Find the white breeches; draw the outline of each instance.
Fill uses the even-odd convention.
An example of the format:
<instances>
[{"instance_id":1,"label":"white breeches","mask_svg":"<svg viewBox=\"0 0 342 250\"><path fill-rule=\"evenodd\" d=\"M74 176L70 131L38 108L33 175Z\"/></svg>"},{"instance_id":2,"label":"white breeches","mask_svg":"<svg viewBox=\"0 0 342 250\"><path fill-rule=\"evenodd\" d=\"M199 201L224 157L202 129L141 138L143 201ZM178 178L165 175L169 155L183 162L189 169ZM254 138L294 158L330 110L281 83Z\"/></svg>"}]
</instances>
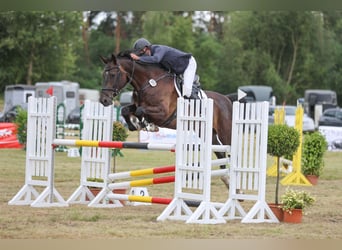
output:
<instances>
[{"instance_id":1,"label":"white breeches","mask_svg":"<svg viewBox=\"0 0 342 250\"><path fill-rule=\"evenodd\" d=\"M195 58L192 56L191 55L188 66L184 72L183 74L184 80L183 92L183 96L185 96L190 97L192 90L192 86L195 76L197 68L197 64Z\"/></svg>"}]
</instances>

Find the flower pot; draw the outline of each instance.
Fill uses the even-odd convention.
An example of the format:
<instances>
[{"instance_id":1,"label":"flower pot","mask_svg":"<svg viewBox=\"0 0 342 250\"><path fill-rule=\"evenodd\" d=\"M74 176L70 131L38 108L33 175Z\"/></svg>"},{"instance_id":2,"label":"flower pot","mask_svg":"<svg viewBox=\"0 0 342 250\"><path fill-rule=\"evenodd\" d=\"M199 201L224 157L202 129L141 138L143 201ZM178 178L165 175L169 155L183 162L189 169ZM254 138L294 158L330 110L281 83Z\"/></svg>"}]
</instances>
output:
<instances>
[{"instance_id":1,"label":"flower pot","mask_svg":"<svg viewBox=\"0 0 342 250\"><path fill-rule=\"evenodd\" d=\"M101 190L101 188L97 187L88 186L88 188L95 197L96 197ZM86 200L89 201L89 199L90 198L86 197Z\"/></svg>"},{"instance_id":2,"label":"flower pot","mask_svg":"<svg viewBox=\"0 0 342 250\"><path fill-rule=\"evenodd\" d=\"M290 211L284 211L284 214L283 221L287 223L301 223L302 219L302 209L294 209L289 212Z\"/></svg>"},{"instance_id":3,"label":"flower pot","mask_svg":"<svg viewBox=\"0 0 342 250\"><path fill-rule=\"evenodd\" d=\"M98 193L102 190L102 188L96 187L88 187L89 189L95 197L96 197ZM114 193L119 194L126 194L127 190L125 189L115 189L111 191ZM125 201L123 200L119 200L123 206L124 204L125 206ZM109 201L109 204L113 204L113 202L111 201ZM87 196L86 200L89 200Z\"/></svg>"},{"instance_id":4,"label":"flower pot","mask_svg":"<svg viewBox=\"0 0 342 250\"><path fill-rule=\"evenodd\" d=\"M274 215L278 218L279 222L283 221L283 213L284 213L282 209L282 204L268 203L270 204L268 204Z\"/></svg>"},{"instance_id":5,"label":"flower pot","mask_svg":"<svg viewBox=\"0 0 342 250\"><path fill-rule=\"evenodd\" d=\"M125 189L114 189L112 192L116 194L126 194L127 190ZM126 201L124 200L119 200L123 206L124 205L126 204Z\"/></svg>"},{"instance_id":6,"label":"flower pot","mask_svg":"<svg viewBox=\"0 0 342 250\"><path fill-rule=\"evenodd\" d=\"M305 175L305 176L309 182L313 185L317 185L318 181L318 176L314 175Z\"/></svg>"}]
</instances>

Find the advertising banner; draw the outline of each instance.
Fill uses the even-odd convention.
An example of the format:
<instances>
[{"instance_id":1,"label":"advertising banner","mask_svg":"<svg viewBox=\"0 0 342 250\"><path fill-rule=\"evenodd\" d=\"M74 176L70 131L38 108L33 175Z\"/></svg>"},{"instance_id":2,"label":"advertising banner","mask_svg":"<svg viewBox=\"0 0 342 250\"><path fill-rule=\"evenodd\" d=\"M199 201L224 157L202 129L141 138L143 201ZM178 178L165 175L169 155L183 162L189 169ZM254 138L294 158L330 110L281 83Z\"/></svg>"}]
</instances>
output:
<instances>
[{"instance_id":1,"label":"advertising banner","mask_svg":"<svg viewBox=\"0 0 342 250\"><path fill-rule=\"evenodd\" d=\"M157 132L149 132L140 130L139 135L139 142L148 143L166 143L175 144L176 142L176 130L174 130L166 128L159 128L159 131Z\"/></svg>"},{"instance_id":2,"label":"advertising banner","mask_svg":"<svg viewBox=\"0 0 342 250\"><path fill-rule=\"evenodd\" d=\"M16 125L13 123L0 123L0 148L22 148L22 146L19 142L16 136Z\"/></svg>"}]
</instances>

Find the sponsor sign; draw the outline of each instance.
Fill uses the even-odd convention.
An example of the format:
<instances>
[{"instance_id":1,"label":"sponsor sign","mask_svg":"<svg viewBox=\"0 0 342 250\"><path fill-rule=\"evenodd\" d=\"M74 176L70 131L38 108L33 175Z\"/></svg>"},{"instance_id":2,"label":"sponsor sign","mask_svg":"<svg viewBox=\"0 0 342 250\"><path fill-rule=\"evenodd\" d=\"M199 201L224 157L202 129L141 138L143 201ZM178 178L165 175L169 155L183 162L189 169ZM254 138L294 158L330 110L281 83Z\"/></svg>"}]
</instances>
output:
<instances>
[{"instance_id":1,"label":"sponsor sign","mask_svg":"<svg viewBox=\"0 0 342 250\"><path fill-rule=\"evenodd\" d=\"M13 123L0 123L0 148L22 148L22 146L19 142L16 136L16 125Z\"/></svg>"}]
</instances>

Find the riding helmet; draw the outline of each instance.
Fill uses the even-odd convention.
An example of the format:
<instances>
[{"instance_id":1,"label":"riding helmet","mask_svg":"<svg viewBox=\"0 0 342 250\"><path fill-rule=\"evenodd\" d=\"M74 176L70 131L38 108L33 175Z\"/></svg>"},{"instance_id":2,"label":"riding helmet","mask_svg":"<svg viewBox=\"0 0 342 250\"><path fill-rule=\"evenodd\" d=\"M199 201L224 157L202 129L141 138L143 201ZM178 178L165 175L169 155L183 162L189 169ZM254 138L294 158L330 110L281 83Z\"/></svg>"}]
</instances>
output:
<instances>
[{"instance_id":1,"label":"riding helmet","mask_svg":"<svg viewBox=\"0 0 342 250\"><path fill-rule=\"evenodd\" d=\"M140 50L144 48L145 47L151 46L151 44L148 40L144 38L139 38L141 39L136 40L133 46L134 50Z\"/></svg>"}]
</instances>

